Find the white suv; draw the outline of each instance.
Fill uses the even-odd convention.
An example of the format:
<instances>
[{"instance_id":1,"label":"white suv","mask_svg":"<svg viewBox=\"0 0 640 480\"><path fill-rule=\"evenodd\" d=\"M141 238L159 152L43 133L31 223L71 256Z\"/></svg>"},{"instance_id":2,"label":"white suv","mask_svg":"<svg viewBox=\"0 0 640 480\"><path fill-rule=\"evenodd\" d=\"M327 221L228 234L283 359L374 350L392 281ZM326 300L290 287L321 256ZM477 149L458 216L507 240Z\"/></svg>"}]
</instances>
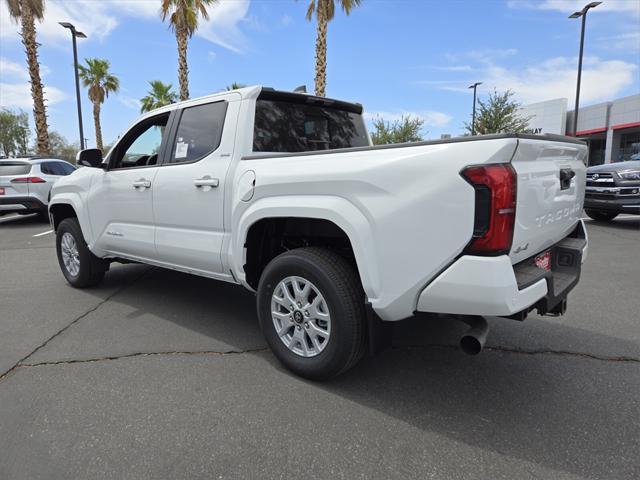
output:
<instances>
[{"instance_id":1,"label":"white suv","mask_svg":"<svg viewBox=\"0 0 640 480\"><path fill-rule=\"evenodd\" d=\"M22 214L39 213L46 217L51 189L54 183L61 178L68 175L76 170L75 166L63 160L52 158L45 158L34 157L30 158L0 159L0 215L8 213L18 213Z\"/></svg>"}]
</instances>

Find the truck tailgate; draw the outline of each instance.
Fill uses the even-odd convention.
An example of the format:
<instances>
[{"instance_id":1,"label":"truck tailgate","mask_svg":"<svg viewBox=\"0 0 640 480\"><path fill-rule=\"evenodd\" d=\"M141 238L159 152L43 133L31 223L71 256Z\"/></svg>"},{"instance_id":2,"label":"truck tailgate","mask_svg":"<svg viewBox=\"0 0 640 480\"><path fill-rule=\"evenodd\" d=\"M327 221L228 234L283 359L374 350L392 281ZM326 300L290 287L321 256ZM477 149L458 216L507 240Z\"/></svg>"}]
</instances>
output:
<instances>
[{"instance_id":1,"label":"truck tailgate","mask_svg":"<svg viewBox=\"0 0 640 480\"><path fill-rule=\"evenodd\" d=\"M510 257L513 265L542 251L563 239L570 233L581 217L585 191L587 146L582 144L548 140L543 137L539 139L519 139L517 148L511 163L517 174L517 192L516 219L512 246Z\"/></svg>"}]
</instances>

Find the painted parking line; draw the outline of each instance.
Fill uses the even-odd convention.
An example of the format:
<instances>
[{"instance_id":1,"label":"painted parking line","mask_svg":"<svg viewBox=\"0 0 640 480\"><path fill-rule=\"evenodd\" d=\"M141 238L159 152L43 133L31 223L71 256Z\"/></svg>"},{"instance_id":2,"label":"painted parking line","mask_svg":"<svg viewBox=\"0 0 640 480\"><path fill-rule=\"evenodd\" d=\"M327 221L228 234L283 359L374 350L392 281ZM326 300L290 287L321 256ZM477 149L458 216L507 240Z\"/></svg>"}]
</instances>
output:
<instances>
[{"instance_id":1,"label":"painted parking line","mask_svg":"<svg viewBox=\"0 0 640 480\"><path fill-rule=\"evenodd\" d=\"M49 230L41 233L35 234L34 233L33 237L38 237L43 236L49 234L53 232L53 230Z\"/></svg>"}]
</instances>

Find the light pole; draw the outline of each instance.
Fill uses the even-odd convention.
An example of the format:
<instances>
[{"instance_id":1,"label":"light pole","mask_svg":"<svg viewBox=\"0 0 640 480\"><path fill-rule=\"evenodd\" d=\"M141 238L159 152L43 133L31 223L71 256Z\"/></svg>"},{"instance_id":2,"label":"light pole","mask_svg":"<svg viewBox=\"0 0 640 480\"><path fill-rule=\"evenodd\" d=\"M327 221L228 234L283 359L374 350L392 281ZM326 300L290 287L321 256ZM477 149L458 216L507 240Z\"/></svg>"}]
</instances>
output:
<instances>
[{"instance_id":1,"label":"light pole","mask_svg":"<svg viewBox=\"0 0 640 480\"><path fill-rule=\"evenodd\" d=\"M76 89L76 96L78 117L79 127L80 145L81 151L85 149L81 107L80 88L79 84L78 65L77 51L76 38L87 38L85 34L76 30L74 25L68 22L59 22L60 25L70 30L72 34L72 38L74 59L74 65Z\"/></svg>"},{"instance_id":2,"label":"light pole","mask_svg":"<svg viewBox=\"0 0 640 480\"><path fill-rule=\"evenodd\" d=\"M573 136L577 135L579 100L581 81L583 54L586 18L588 10L596 7L602 3L601 1L596 1L588 4L580 11L575 12L568 17L571 19L582 17L581 28L581 33L579 53L578 66L577 83L575 99L575 105L573 119Z\"/></svg>"},{"instance_id":3,"label":"light pole","mask_svg":"<svg viewBox=\"0 0 640 480\"><path fill-rule=\"evenodd\" d=\"M471 136L475 135L475 125L476 103L476 95L477 87L483 83L481 82L477 82L467 88L472 89L473 89L473 104L472 115Z\"/></svg>"}]
</instances>

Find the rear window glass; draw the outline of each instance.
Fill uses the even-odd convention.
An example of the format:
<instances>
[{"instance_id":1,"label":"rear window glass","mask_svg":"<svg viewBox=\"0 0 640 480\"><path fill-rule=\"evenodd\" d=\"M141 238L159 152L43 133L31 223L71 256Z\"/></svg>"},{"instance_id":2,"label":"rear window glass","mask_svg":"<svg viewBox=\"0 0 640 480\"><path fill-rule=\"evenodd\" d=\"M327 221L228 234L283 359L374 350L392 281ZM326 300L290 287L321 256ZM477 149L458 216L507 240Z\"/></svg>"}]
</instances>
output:
<instances>
[{"instance_id":1,"label":"rear window glass","mask_svg":"<svg viewBox=\"0 0 640 480\"><path fill-rule=\"evenodd\" d=\"M181 116L169 163L193 162L201 159L217 149L220 144L223 130L227 106L227 102L218 102L185 108Z\"/></svg>"},{"instance_id":2,"label":"rear window glass","mask_svg":"<svg viewBox=\"0 0 640 480\"><path fill-rule=\"evenodd\" d=\"M286 101L258 99L256 103L253 148L253 152L300 152L365 146L369 145L363 120L361 115L347 111L329 107Z\"/></svg>"},{"instance_id":3,"label":"rear window glass","mask_svg":"<svg viewBox=\"0 0 640 480\"><path fill-rule=\"evenodd\" d=\"M31 169L31 165L23 163L6 163L2 162L4 163L0 163L0 176L4 176L19 175L28 174Z\"/></svg>"}]
</instances>

